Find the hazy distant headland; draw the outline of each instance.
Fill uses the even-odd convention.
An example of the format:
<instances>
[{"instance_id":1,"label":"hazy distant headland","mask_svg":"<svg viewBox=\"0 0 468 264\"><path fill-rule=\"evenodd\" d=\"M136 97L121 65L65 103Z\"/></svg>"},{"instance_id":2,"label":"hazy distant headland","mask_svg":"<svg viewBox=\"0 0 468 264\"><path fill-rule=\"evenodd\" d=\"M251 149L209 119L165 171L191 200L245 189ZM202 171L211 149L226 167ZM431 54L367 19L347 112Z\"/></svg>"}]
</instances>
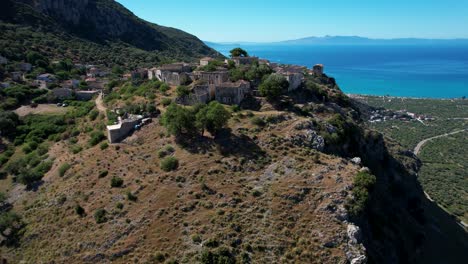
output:
<instances>
[{"instance_id":1,"label":"hazy distant headland","mask_svg":"<svg viewBox=\"0 0 468 264\"><path fill-rule=\"evenodd\" d=\"M224 42L215 42L205 41L206 44L210 46L235 45L445 45L449 44L456 45L468 45L468 39L463 38L443 39L408 38L379 39L356 36L329 36L317 37L314 36L297 39L272 42L248 42L244 41Z\"/></svg>"}]
</instances>

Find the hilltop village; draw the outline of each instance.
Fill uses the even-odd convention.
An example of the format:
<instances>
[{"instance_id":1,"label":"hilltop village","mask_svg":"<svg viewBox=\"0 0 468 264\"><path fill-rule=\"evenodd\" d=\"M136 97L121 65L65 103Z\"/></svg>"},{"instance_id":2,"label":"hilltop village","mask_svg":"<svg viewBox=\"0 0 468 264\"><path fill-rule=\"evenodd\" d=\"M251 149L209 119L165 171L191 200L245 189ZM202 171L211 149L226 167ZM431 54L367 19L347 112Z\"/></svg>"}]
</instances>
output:
<instances>
[{"instance_id":1,"label":"hilltop village","mask_svg":"<svg viewBox=\"0 0 468 264\"><path fill-rule=\"evenodd\" d=\"M302 66L273 63L267 60L251 56L243 49L232 49L230 59L205 57L197 63L176 62L152 68L139 68L129 72L124 72L118 67L109 68L97 65L74 64L69 61L60 61L50 62L52 66L46 67L34 66L28 62L10 64L6 58L0 56L0 64L4 65L6 70L1 74L5 77L0 84L0 89L7 93L12 85L21 85L36 89L36 93L42 95L32 100L30 106L32 112L39 104L48 103L56 103L57 107L66 107L68 100L86 101L98 97L97 103L101 105L101 110L106 109L110 121L107 130L109 143L119 142L133 131L150 122L151 114L131 111L117 107L109 109L101 102L107 98L113 96L112 91L118 85L125 83L160 82L156 85L164 84L162 90L176 89L176 96L174 100L177 104L186 105L206 104L212 101L227 105L240 105L248 99L257 96L271 97L296 90L303 84L306 76L320 77L325 74L323 65L317 64L311 69ZM36 65L46 59L37 54L30 54L30 61ZM7 102L5 108L13 108L21 102ZM48 72L47 68L53 69L54 74ZM262 92L262 83L265 88Z\"/></svg>"}]
</instances>

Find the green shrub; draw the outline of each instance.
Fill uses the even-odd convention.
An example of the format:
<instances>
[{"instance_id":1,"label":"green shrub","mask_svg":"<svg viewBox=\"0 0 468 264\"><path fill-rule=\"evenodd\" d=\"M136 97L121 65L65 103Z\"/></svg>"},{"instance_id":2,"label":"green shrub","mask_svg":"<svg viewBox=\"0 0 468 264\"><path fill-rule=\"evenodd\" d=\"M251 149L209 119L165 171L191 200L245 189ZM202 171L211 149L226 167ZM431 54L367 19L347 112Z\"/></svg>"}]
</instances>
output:
<instances>
[{"instance_id":1,"label":"green shrub","mask_svg":"<svg viewBox=\"0 0 468 264\"><path fill-rule=\"evenodd\" d=\"M124 183L123 179L122 179L118 177L113 177L111 180L111 187L116 188L122 187L123 183Z\"/></svg>"},{"instance_id":2,"label":"green shrub","mask_svg":"<svg viewBox=\"0 0 468 264\"><path fill-rule=\"evenodd\" d=\"M12 244L18 239L19 232L23 225L23 223L20 216L15 213L10 211L8 212L0 211L0 234L2 234L3 238L4 238L7 245ZM6 235L4 231L9 230Z\"/></svg>"},{"instance_id":3,"label":"green shrub","mask_svg":"<svg viewBox=\"0 0 468 264\"><path fill-rule=\"evenodd\" d=\"M162 100L161 98L161 103L163 106L167 106L171 104L172 102L173 101L169 98L163 98Z\"/></svg>"},{"instance_id":4,"label":"green shrub","mask_svg":"<svg viewBox=\"0 0 468 264\"><path fill-rule=\"evenodd\" d=\"M60 178L61 177L63 177L67 171L71 168L71 165L67 163L65 163L61 165L58 170Z\"/></svg>"},{"instance_id":5,"label":"green shrub","mask_svg":"<svg viewBox=\"0 0 468 264\"><path fill-rule=\"evenodd\" d=\"M160 85L159 90L159 91L163 93L167 92L170 88L170 86L165 83L164 83Z\"/></svg>"},{"instance_id":6,"label":"green shrub","mask_svg":"<svg viewBox=\"0 0 468 264\"><path fill-rule=\"evenodd\" d=\"M96 145L106 138L106 137L103 132L100 131L96 131L91 133L91 137L89 141L89 145L91 146L95 146Z\"/></svg>"},{"instance_id":7,"label":"green shrub","mask_svg":"<svg viewBox=\"0 0 468 264\"><path fill-rule=\"evenodd\" d=\"M258 117L253 117L252 119L251 117L251 122L252 124L257 126L262 127L266 125L265 121L262 118Z\"/></svg>"},{"instance_id":8,"label":"green shrub","mask_svg":"<svg viewBox=\"0 0 468 264\"><path fill-rule=\"evenodd\" d=\"M94 218L97 224L99 224L103 223L107 221L107 216L106 218L107 212L105 209L97 209L94 214Z\"/></svg>"},{"instance_id":9,"label":"green shrub","mask_svg":"<svg viewBox=\"0 0 468 264\"><path fill-rule=\"evenodd\" d=\"M89 118L92 122L93 121L98 117L99 113L100 112L96 110L92 110L89 114Z\"/></svg>"},{"instance_id":10,"label":"green shrub","mask_svg":"<svg viewBox=\"0 0 468 264\"><path fill-rule=\"evenodd\" d=\"M369 198L369 192L371 192L373 187L375 184L376 180L375 176L366 172L360 172L354 177L353 190L352 188L353 199L347 201L346 208L351 216L357 216L363 212L365 208Z\"/></svg>"},{"instance_id":11,"label":"green shrub","mask_svg":"<svg viewBox=\"0 0 468 264\"><path fill-rule=\"evenodd\" d=\"M187 86L183 85L181 85L176 88L176 93L178 97L182 97L186 96L190 94L190 90Z\"/></svg>"},{"instance_id":12,"label":"green shrub","mask_svg":"<svg viewBox=\"0 0 468 264\"><path fill-rule=\"evenodd\" d=\"M175 150L173 146L169 145L166 146L162 149L158 151L158 154L157 152L159 158L163 158L173 153L174 153Z\"/></svg>"},{"instance_id":13,"label":"green shrub","mask_svg":"<svg viewBox=\"0 0 468 264\"><path fill-rule=\"evenodd\" d=\"M71 152L74 154L76 154L82 151L83 148L80 146L72 146L71 148Z\"/></svg>"},{"instance_id":14,"label":"green shrub","mask_svg":"<svg viewBox=\"0 0 468 264\"><path fill-rule=\"evenodd\" d=\"M100 144L100 149L103 150L107 149L109 145L108 144L107 142L104 142Z\"/></svg>"},{"instance_id":15,"label":"green shrub","mask_svg":"<svg viewBox=\"0 0 468 264\"><path fill-rule=\"evenodd\" d=\"M100 171L98 177L101 178L106 177L108 175L108 171L106 170L102 171Z\"/></svg>"},{"instance_id":16,"label":"green shrub","mask_svg":"<svg viewBox=\"0 0 468 264\"><path fill-rule=\"evenodd\" d=\"M200 235L196 234L195 234L191 236L192 241L195 243L201 243L202 241L202 239Z\"/></svg>"},{"instance_id":17,"label":"green shrub","mask_svg":"<svg viewBox=\"0 0 468 264\"><path fill-rule=\"evenodd\" d=\"M122 209L124 208L124 204L120 202L119 201L116 205L116 208L121 210Z\"/></svg>"},{"instance_id":18,"label":"green shrub","mask_svg":"<svg viewBox=\"0 0 468 264\"><path fill-rule=\"evenodd\" d=\"M83 207L82 207L78 204L76 205L75 206L75 213L80 216L83 217L85 215L85 211Z\"/></svg>"},{"instance_id":19,"label":"green shrub","mask_svg":"<svg viewBox=\"0 0 468 264\"><path fill-rule=\"evenodd\" d=\"M178 160L174 157L167 157L162 160L160 166L162 170L167 172L172 171L177 169L179 164Z\"/></svg>"},{"instance_id":20,"label":"green shrub","mask_svg":"<svg viewBox=\"0 0 468 264\"><path fill-rule=\"evenodd\" d=\"M137 196L134 195L131 191L127 191L126 195L128 200L131 201L135 202L138 199Z\"/></svg>"},{"instance_id":21,"label":"green shrub","mask_svg":"<svg viewBox=\"0 0 468 264\"><path fill-rule=\"evenodd\" d=\"M165 255L161 252L157 252L153 257L154 260L160 263L163 263L166 259Z\"/></svg>"},{"instance_id":22,"label":"green shrub","mask_svg":"<svg viewBox=\"0 0 468 264\"><path fill-rule=\"evenodd\" d=\"M254 190L252 193L253 196L256 197L260 197L262 194L262 192L258 190Z\"/></svg>"}]
</instances>

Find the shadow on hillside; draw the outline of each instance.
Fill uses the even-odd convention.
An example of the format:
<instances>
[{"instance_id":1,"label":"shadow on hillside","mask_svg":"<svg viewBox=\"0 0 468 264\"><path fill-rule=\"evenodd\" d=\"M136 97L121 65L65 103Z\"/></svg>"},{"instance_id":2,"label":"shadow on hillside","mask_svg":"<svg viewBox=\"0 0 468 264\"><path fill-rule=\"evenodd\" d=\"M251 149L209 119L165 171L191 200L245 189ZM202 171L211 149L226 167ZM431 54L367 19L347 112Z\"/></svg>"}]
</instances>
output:
<instances>
[{"instance_id":1,"label":"shadow on hillside","mask_svg":"<svg viewBox=\"0 0 468 264\"><path fill-rule=\"evenodd\" d=\"M43 179L38 181L34 182L26 186L26 190L28 191L32 191L34 192L38 191L39 187L41 187L44 183Z\"/></svg>"},{"instance_id":2,"label":"shadow on hillside","mask_svg":"<svg viewBox=\"0 0 468 264\"><path fill-rule=\"evenodd\" d=\"M203 137L198 135L199 136L189 137L177 137L176 139L176 143L186 150L192 154L206 153L207 152L212 151L215 145L212 139L207 137Z\"/></svg>"},{"instance_id":3,"label":"shadow on hillside","mask_svg":"<svg viewBox=\"0 0 468 264\"><path fill-rule=\"evenodd\" d=\"M457 222L454 218L435 204L427 199L417 178L416 173L420 166L419 159L406 155L396 158L394 152L389 150L385 143L380 150L373 145L369 143L374 152L368 149L361 152L371 154L363 158L365 163L377 177L377 182L369 203L368 209L363 217L363 233L365 238L363 242L369 256L369 263L461 263L463 259L468 259L468 234Z\"/></svg>"},{"instance_id":4,"label":"shadow on hillside","mask_svg":"<svg viewBox=\"0 0 468 264\"><path fill-rule=\"evenodd\" d=\"M255 143L253 139L245 135L237 135L233 134L230 130L226 129L219 133L215 139L216 145L218 149L223 156L227 156L232 155L242 158L251 159L257 159L265 156L265 152Z\"/></svg>"}]
</instances>

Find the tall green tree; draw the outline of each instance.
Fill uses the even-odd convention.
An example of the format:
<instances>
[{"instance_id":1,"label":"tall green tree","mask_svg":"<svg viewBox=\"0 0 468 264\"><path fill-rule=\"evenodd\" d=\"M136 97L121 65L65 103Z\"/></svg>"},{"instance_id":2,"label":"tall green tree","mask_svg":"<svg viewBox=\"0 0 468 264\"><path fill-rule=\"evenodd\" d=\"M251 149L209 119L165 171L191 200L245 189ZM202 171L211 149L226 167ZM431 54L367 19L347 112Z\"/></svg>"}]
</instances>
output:
<instances>
[{"instance_id":1,"label":"tall green tree","mask_svg":"<svg viewBox=\"0 0 468 264\"><path fill-rule=\"evenodd\" d=\"M196 131L195 122L195 117L193 112L189 109L180 106L172 102L167 108L165 113L163 115L161 121L164 127L165 126L169 133L175 136L180 136L184 134L191 134Z\"/></svg>"},{"instance_id":2,"label":"tall green tree","mask_svg":"<svg viewBox=\"0 0 468 264\"><path fill-rule=\"evenodd\" d=\"M202 136L206 128L210 133L215 135L222 129L226 126L228 122L231 117L231 113L222 105L216 101L212 101L206 106L200 109L196 114L196 124L198 128L202 130Z\"/></svg>"},{"instance_id":3,"label":"tall green tree","mask_svg":"<svg viewBox=\"0 0 468 264\"><path fill-rule=\"evenodd\" d=\"M247 57L249 56L247 52L247 51L243 50L245 49L239 48L235 48L230 51L231 57Z\"/></svg>"},{"instance_id":4,"label":"tall green tree","mask_svg":"<svg viewBox=\"0 0 468 264\"><path fill-rule=\"evenodd\" d=\"M288 88L289 84L285 77L277 74L272 74L266 78L261 84L259 87L259 91L261 95L266 97L270 100L271 100L277 97L283 93Z\"/></svg>"}]
</instances>

